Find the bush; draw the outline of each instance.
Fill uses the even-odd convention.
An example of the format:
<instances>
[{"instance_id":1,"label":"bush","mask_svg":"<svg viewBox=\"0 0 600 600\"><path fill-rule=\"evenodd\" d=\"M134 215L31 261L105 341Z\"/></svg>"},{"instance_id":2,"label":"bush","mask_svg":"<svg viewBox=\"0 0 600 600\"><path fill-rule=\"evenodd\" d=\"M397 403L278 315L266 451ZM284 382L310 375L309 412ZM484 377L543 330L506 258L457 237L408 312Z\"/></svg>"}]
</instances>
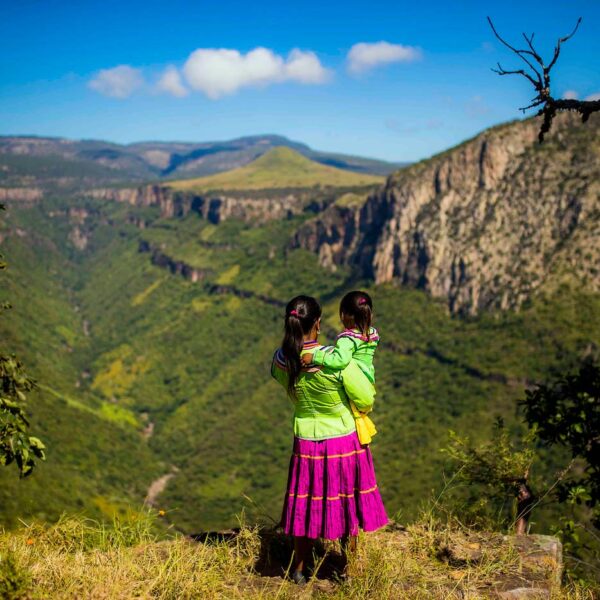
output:
<instances>
[{"instance_id":1,"label":"bush","mask_svg":"<svg viewBox=\"0 0 600 600\"><path fill-rule=\"evenodd\" d=\"M31 578L29 572L20 566L13 552L8 551L0 554L0 598L7 600L14 600L24 598L30 586Z\"/></svg>"}]
</instances>

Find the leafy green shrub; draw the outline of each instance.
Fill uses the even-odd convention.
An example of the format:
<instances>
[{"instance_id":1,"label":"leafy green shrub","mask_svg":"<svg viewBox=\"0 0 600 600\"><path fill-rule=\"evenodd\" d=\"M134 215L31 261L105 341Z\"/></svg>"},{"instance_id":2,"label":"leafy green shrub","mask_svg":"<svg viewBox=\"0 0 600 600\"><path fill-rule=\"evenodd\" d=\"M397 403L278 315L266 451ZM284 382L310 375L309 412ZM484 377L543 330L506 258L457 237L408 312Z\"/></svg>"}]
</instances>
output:
<instances>
[{"instance_id":1,"label":"leafy green shrub","mask_svg":"<svg viewBox=\"0 0 600 600\"><path fill-rule=\"evenodd\" d=\"M5 551L0 554L0 597L4 600L17 600L25 597L30 587L31 581L31 577L28 571L23 568L18 562L13 552Z\"/></svg>"},{"instance_id":2,"label":"leafy green shrub","mask_svg":"<svg viewBox=\"0 0 600 600\"><path fill-rule=\"evenodd\" d=\"M531 431L525 437L521 448L515 446L501 418L496 421L491 440L474 446L467 437L461 437L450 430L450 444L443 450L456 464L458 477L468 483L483 486L486 492L483 496L490 504L492 510L502 522L507 522L503 506L508 499L513 509L508 523L517 526L517 533L526 533L527 523L534 503L533 494L529 486L529 473L536 454L532 446L535 432ZM478 506L483 509L488 504L480 502Z\"/></svg>"}]
</instances>

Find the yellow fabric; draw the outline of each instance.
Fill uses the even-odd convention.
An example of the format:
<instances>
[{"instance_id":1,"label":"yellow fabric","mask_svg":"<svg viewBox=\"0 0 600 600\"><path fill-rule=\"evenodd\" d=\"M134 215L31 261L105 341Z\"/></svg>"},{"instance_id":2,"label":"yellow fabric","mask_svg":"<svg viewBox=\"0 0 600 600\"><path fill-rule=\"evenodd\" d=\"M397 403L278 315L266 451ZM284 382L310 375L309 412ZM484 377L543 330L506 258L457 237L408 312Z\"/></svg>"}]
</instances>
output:
<instances>
[{"instance_id":1,"label":"yellow fabric","mask_svg":"<svg viewBox=\"0 0 600 600\"><path fill-rule=\"evenodd\" d=\"M360 442L363 446L372 442L372 437L377 433L377 431L373 422L368 416L368 415L359 411L354 404L354 402L350 401L350 405L355 421L357 434Z\"/></svg>"}]
</instances>

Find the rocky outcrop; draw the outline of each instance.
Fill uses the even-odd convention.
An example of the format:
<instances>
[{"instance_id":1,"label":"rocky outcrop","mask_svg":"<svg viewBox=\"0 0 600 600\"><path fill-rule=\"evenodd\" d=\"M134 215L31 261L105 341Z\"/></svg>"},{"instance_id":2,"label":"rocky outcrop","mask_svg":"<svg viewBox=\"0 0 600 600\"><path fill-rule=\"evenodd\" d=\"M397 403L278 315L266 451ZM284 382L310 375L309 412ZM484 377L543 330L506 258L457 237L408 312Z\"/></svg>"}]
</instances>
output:
<instances>
[{"instance_id":1,"label":"rocky outcrop","mask_svg":"<svg viewBox=\"0 0 600 600\"><path fill-rule=\"evenodd\" d=\"M210 295L230 295L245 299L256 299L271 306L280 307L284 307L286 302L273 297L269 296L250 290L239 288L233 285L214 283L205 280L213 274L210 270L196 268L183 261L168 256L165 252L165 248L156 246L145 240L141 240L138 248L139 252L147 252L151 254L151 260L152 264L168 270L175 275L179 275L188 280L194 283L204 281L205 291Z\"/></svg>"},{"instance_id":2,"label":"rocky outcrop","mask_svg":"<svg viewBox=\"0 0 600 600\"><path fill-rule=\"evenodd\" d=\"M68 218L70 223L76 225L83 225L90 215L90 213L87 209L82 207L73 206L68 208L67 213Z\"/></svg>"},{"instance_id":3,"label":"rocky outcrop","mask_svg":"<svg viewBox=\"0 0 600 600\"><path fill-rule=\"evenodd\" d=\"M26 204L30 205L35 203L43 198L43 192L41 189L34 187L18 187L4 188L0 187L0 202L18 202L21 204Z\"/></svg>"},{"instance_id":4,"label":"rocky outcrop","mask_svg":"<svg viewBox=\"0 0 600 600\"><path fill-rule=\"evenodd\" d=\"M538 119L532 119L493 128L447 152L398 172L389 177L384 187L360 206L333 205L298 231L291 245L318 252L321 264L332 269L341 264L355 265L378 283L397 281L408 286L420 288L447 300L451 312L473 315L480 310L517 308L548 280L549 274L575 276L591 289L600 290L600 119L595 114L585 126L570 115L561 115L552 134L542 146L537 143Z\"/></svg>"},{"instance_id":5,"label":"rocky outcrop","mask_svg":"<svg viewBox=\"0 0 600 600\"><path fill-rule=\"evenodd\" d=\"M78 226L75 226L69 233L68 238L71 243L79 250L81 251L85 250L89 242L89 237L85 230Z\"/></svg>"},{"instance_id":6,"label":"rocky outcrop","mask_svg":"<svg viewBox=\"0 0 600 600\"><path fill-rule=\"evenodd\" d=\"M197 282L205 279L210 274L210 270L196 268L182 261L172 258L165 253L162 248L155 246L144 240L141 240L138 248L140 252L149 252L151 255L151 262L155 265L169 270L172 274L179 275L192 282Z\"/></svg>"},{"instance_id":7,"label":"rocky outcrop","mask_svg":"<svg viewBox=\"0 0 600 600\"><path fill-rule=\"evenodd\" d=\"M305 195L283 193L279 196L255 197L242 197L226 195L205 195L188 192L180 192L166 186L149 185L136 188L103 188L91 190L85 193L86 196L101 200L121 202L143 207L154 206L159 208L161 216L166 218L181 217L193 212L214 224L233 218L260 224L272 220L286 219L302 213L308 205Z\"/></svg>"}]
</instances>

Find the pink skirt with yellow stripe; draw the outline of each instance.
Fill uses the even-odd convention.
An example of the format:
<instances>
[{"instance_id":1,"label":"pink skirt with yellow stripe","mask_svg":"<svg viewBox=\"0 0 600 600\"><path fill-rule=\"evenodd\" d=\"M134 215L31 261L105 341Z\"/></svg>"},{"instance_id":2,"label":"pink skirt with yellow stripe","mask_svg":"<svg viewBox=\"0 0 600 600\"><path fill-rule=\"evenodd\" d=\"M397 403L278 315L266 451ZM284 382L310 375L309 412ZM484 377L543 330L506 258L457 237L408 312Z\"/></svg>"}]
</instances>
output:
<instances>
[{"instance_id":1,"label":"pink skirt with yellow stripe","mask_svg":"<svg viewBox=\"0 0 600 600\"><path fill-rule=\"evenodd\" d=\"M282 525L287 534L312 538L338 539L346 535L357 535L359 530L372 531L381 528L389 522L377 485L371 452L369 446L361 446L356 433L352 432L346 436L319 441L314 441L295 438L282 517Z\"/></svg>"}]
</instances>

